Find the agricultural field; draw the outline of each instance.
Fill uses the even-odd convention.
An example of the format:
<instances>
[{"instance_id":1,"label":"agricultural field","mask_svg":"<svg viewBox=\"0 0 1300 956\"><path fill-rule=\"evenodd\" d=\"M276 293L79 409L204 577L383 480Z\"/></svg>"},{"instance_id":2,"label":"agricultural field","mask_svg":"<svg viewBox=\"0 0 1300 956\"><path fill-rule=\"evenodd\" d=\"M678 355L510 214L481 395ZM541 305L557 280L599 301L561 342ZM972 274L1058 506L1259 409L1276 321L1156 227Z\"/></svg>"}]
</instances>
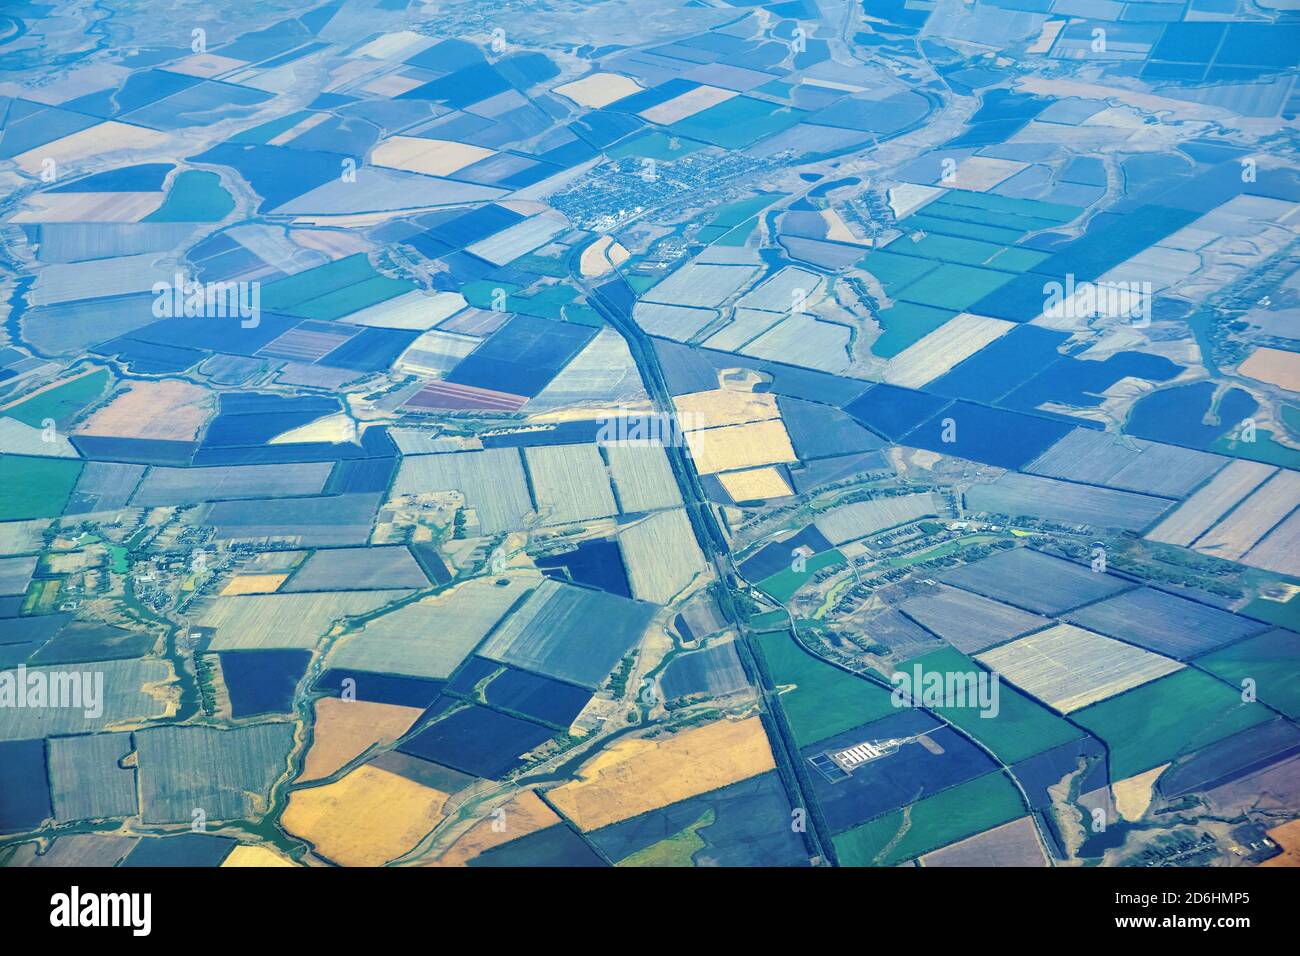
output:
<instances>
[{"instance_id":1,"label":"agricultural field","mask_svg":"<svg viewBox=\"0 0 1300 956\"><path fill-rule=\"evenodd\" d=\"M1295 138L1300 38L1293 1L1112 4L1101 0L606 0L602 4L279 0L223 18L211 3L7 3L0 14L0 302L0 866L277 867L454 867L915 866L1018 866L1257 865L1300 812L1300 324L1300 155Z\"/></svg>"}]
</instances>

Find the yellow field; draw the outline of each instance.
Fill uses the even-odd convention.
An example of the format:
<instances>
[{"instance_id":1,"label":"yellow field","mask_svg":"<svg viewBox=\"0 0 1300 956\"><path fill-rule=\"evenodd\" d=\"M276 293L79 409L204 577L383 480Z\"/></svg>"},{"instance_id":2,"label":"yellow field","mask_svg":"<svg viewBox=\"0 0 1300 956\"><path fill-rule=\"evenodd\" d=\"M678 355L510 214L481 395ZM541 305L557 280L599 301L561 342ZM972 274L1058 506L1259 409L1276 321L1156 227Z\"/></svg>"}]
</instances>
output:
<instances>
[{"instance_id":1,"label":"yellow field","mask_svg":"<svg viewBox=\"0 0 1300 956\"><path fill-rule=\"evenodd\" d=\"M46 159L54 159L59 166L104 153L156 147L167 141L167 135L154 130L113 121L107 121L58 139L13 157L13 161L26 172L39 174Z\"/></svg>"},{"instance_id":2,"label":"yellow field","mask_svg":"<svg viewBox=\"0 0 1300 956\"><path fill-rule=\"evenodd\" d=\"M759 717L753 717L740 721L720 721L660 739L633 738L618 741L581 768L578 779L549 792L552 803L585 832L761 774L774 768L774 761Z\"/></svg>"},{"instance_id":3,"label":"yellow field","mask_svg":"<svg viewBox=\"0 0 1300 956\"><path fill-rule=\"evenodd\" d=\"M392 73L377 78L367 83L362 87L365 91L392 98L396 97L423 84L424 80L413 77L407 77L396 73Z\"/></svg>"},{"instance_id":4,"label":"yellow field","mask_svg":"<svg viewBox=\"0 0 1300 956\"><path fill-rule=\"evenodd\" d=\"M434 861L423 865L439 867L462 866L491 848L559 823L561 819L532 791L525 791L504 804L503 830L493 830L495 819L490 813L462 835Z\"/></svg>"},{"instance_id":5,"label":"yellow field","mask_svg":"<svg viewBox=\"0 0 1300 956\"><path fill-rule=\"evenodd\" d=\"M1264 867L1291 867L1300 866L1300 818L1267 831L1269 836L1283 849L1283 853L1260 864Z\"/></svg>"},{"instance_id":6,"label":"yellow field","mask_svg":"<svg viewBox=\"0 0 1300 956\"><path fill-rule=\"evenodd\" d=\"M737 96L738 92L709 86L701 86L643 111L638 115L650 122L662 125L668 125L688 118L706 109Z\"/></svg>"},{"instance_id":7,"label":"yellow field","mask_svg":"<svg viewBox=\"0 0 1300 956\"><path fill-rule=\"evenodd\" d=\"M129 383L126 390L111 400L109 404L96 411L75 429L75 434L176 441L191 441L197 437L201 428L215 409L215 401L210 391L198 385L178 379L169 379L158 381L141 380Z\"/></svg>"},{"instance_id":8,"label":"yellow field","mask_svg":"<svg viewBox=\"0 0 1300 956\"><path fill-rule=\"evenodd\" d=\"M314 736L298 781L308 781L327 777L376 744L387 744L395 741L410 728L423 712L421 708L356 700L350 701L331 697L318 700L315 705Z\"/></svg>"},{"instance_id":9,"label":"yellow field","mask_svg":"<svg viewBox=\"0 0 1300 956\"><path fill-rule=\"evenodd\" d=\"M685 393L674 397L674 403L678 412L680 426L687 431L775 419L780 415L775 394L768 392L753 392L746 389L719 388L700 392Z\"/></svg>"},{"instance_id":10,"label":"yellow field","mask_svg":"<svg viewBox=\"0 0 1300 956\"><path fill-rule=\"evenodd\" d=\"M633 79L619 74L609 73L595 73L581 79L554 88L553 92L558 93L584 106L595 108L603 107L617 100L641 91L642 87Z\"/></svg>"},{"instance_id":11,"label":"yellow field","mask_svg":"<svg viewBox=\"0 0 1300 956\"><path fill-rule=\"evenodd\" d=\"M218 596L227 596L271 593L277 590L287 577L288 573L258 574L238 575L231 579L223 589Z\"/></svg>"},{"instance_id":12,"label":"yellow field","mask_svg":"<svg viewBox=\"0 0 1300 956\"><path fill-rule=\"evenodd\" d=\"M281 822L287 831L311 843L319 855L343 866L378 866L406 853L442 819L441 810L449 795L373 766L361 766L336 783L292 792Z\"/></svg>"},{"instance_id":13,"label":"yellow field","mask_svg":"<svg viewBox=\"0 0 1300 956\"><path fill-rule=\"evenodd\" d=\"M700 474L710 474L784 462L791 462L797 459L783 423L778 419L724 427L690 431L686 433L687 445Z\"/></svg>"},{"instance_id":14,"label":"yellow field","mask_svg":"<svg viewBox=\"0 0 1300 956\"><path fill-rule=\"evenodd\" d=\"M298 864L270 848L258 845L240 845L235 847L220 865L221 867L248 868L296 867Z\"/></svg>"},{"instance_id":15,"label":"yellow field","mask_svg":"<svg viewBox=\"0 0 1300 956\"><path fill-rule=\"evenodd\" d=\"M1293 392L1300 392L1300 353L1270 348L1259 348L1254 351L1238 369L1239 374L1272 384Z\"/></svg>"},{"instance_id":16,"label":"yellow field","mask_svg":"<svg viewBox=\"0 0 1300 956\"><path fill-rule=\"evenodd\" d=\"M985 192L1027 167L1026 163L1009 160L986 157L973 156L959 163L955 171L955 181L944 184L957 189Z\"/></svg>"},{"instance_id":17,"label":"yellow field","mask_svg":"<svg viewBox=\"0 0 1300 956\"><path fill-rule=\"evenodd\" d=\"M1116 810L1123 819L1132 822L1140 820L1150 805L1154 794L1154 787L1157 779L1170 764L1166 763L1155 768L1112 784L1112 789Z\"/></svg>"},{"instance_id":18,"label":"yellow field","mask_svg":"<svg viewBox=\"0 0 1300 956\"><path fill-rule=\"evenodd\" d=\"M620 265L628 259L630 254L624 247L610 236L601 236L584 249L580 258L580 271L582 275L590 277L603 275L612 270L614 266Z\"/></svg>"},{"instance_id":19,"label":"yellow field","mask_svg":"<svg viewBox=\"0 0 1300 956\"><path fill-rule=\"evenodd\" d=\"M371 162L376 165L422 173L435 176L444 176L494 155L493 151L486 148L450 141L401 136L393 136L383 142L372 151Z\"/></svg>"},{"instance_id":20,"label":"yellow field","mask_svg":"<svg viewBox=\"0 0 1300 956\"><path fill-rule=\"evenodd\" d=\"M745 471L728 473L719 476L719 480L728 494L736 502L749 501L789 496L793 493L781 474L775 467L764 467Z\"/></svg>"}]
</instances>

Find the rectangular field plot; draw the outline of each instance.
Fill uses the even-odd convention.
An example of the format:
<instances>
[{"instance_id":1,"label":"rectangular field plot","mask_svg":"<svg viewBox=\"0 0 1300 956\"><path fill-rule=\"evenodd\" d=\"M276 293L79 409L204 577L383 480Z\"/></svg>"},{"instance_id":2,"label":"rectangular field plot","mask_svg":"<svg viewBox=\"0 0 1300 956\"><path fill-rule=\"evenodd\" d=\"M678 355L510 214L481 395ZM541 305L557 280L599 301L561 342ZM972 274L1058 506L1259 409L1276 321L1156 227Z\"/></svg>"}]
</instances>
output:
<instances>
[{"instance_id":1,"label":"rectangular field plot","mask_svg":"<svg viewBox=\"0 0 1300 956\"><path fill-rule=\"evenodd\" d=\"M1064 615L1069 622L1175 658L1185 659L1265 629L1266 625L1184 598L1149 588L1141 588L1117 596Z\"/></svg>"},{"instance_id":2,"label":"rectangular field plot","mask_svg":"<svg viewBox=\"0 0 1300 956\"><path fill-rule=\"evenodd\" d=\"M488 662L494 673L482 688L483 699L492 707L523 716L531 720L561 728L568 728L593 696L589 689L517 669Z\"/></svg>"},{"instance_id":3,"label":"rectangular field plot","mask_svg":"<svg viewBox=\"0 0 1300 956\"><path fill-rule=\"evenodd\" d=\"M473 775L497 779L522 763L522 756L553 737L556 732L553 728L476 705L469 705L450 712L401 745L399 751Z\"/></svg>"},{"instance_id":4,"label":"rectangular field plot","mask_svg":"<svg viewBox=\"0 0 1300 956\"><path fill-rule=\"evenodd\" d=\"M494 534L520 527L524 518L533 508L518 450L513 447L480 451L403 457L392 491L394 496L457 490L464 493L468 507L475 508L483 533Z\"/></svg>"},{"instance_id":5,"label":"rectangular field plot","mask_svg":"<svg viewBox=\"0 0 1300 956\"><path fill-rule=\"evenodd\" d=\"M1228 463L1228 459L1195 450L1128 437L1122 440L1111 432L1079 428L1072 431L1027 466L1025 470L1043 476L1166 497L1184 497Z\"/></svg>"},{"instance_id":6,"label":"rectangular field plot","mask_svg":"<svg viewBox=\"0 0 1300 956\"><path fill-rule=\"evenodd\" d=\"M665 698L669 700L700 695L711 697L725 696L751 687L733 642L729 641L676 657L669 663L660 679L660 687Z\"/></svg>"},{"instance_id":7,"label":"rectangular field plot","mask_svg":"<svg viewBox=\"0 0 1300 956\"><path fill-rule=\"evenodd\" d=\"M695 577L706 570L706 564L695 538L689 518L682 508L653 514L622 530L618 537L633 598L665 604L690 584Z\"/></svg>"},{"instance_id":8,"label":"rectangular field plot","mask_svg":"<svg viewBox=\"0 0 1300 956\"><path fill-rule=\"evenodd\" d=\"M879 498L850 504L831 509L818 517L815 522L816 527L833 546L874 534L923 517L937 514L937 504L930 493Z\"/></svg>"},{"instance_id":9,"label":"rectangular field plot","mask_svg":"<svg viewBox=\"0 0 1300 956\"><path fill-rule=\"evenodd\" d=\"M132 498L132 504L137 507L169 506L228 499L311 495L321 492L333 466L331 462L285 463L187 468L155 467L147 474Z\"/></svg>"},{"instance_id":10,"label":"rectangular field plot","mask_svg":"<svg viewBox=\"0 0 1300 956\"><path fill-rule=\"evenodd\" d=\"M215 629L210 646L213 651L283 648L312 649L334 623L350 616L366 614L411 593L407 591L384 591L340 592L218 597L198 620L199 626Z\"/></svg>"},{"instance_id":11,"label":"rectangular field plot","mask_svg":"<svg viewBox=\"0 0 1300 956\"><path fill-rule=\"evenodd\" d=\"M534 582L531 578L511 576L491 579L472 579L440 594L414 602L369 621L362 629L341 639L334 647L329 658L329 667L340 669L439 679L446 679L516 602L520 601Z\"/></svg>"},{"instance_id":12,"label":"rectangular field plot","mask_svg":"<svg viewBox=\"0 0 1300 956\"><path fill-rule=\"evenodd\" d=\"M1053 615L1103 598L1130 587L1125 581L1029 548L1018 548L995 553L984 559L938 576L944 583L1040 614Z\"/></svg>"},{"instance_id":13,"label":"rectangular field plot","mask_svg":"<svg viewBox=\"0 0 1300 956\"><path fill-rule=\"evenodd\" d=\"M175 705L175 700L166 685L175 678L172 669L166 660L132 659L50 667L26 667L29 685L39 682L53 690L58 686L54 678L66 674L68 683L64 684L72 700L91 701L78 686L91 691L102 674L102 698L95 707L52 706L40 707L0 707L0 741L28 740L51 736L92 733L113 725L141 722L165 716Z\"/></svg>"},{"instance_id":14,"label":"rectangular field plot","mask_svg":"<svg viewBox=\"0 0 1300 956\"><path fill-rule=\"evenodd\" d=\"M769 772L591 832L588 838L618 866L800 866L808 864L808 854L802 840L789 826L791 810L778 774Z\"/></svg>"},{"instance_id":15,"label":"rectangular field plot","mask_svg":"<svg viewBox=\"0 0 1300 956\"><path fill-rule=\"evenodd\" d=\"M138 811L134 770L121 768L118 763L134 750L128 733L107 733L89 736L57 737L49 739L49 768L55 818L61 822L121 818L135 815Z\"/></svg>"},{"instance_id":16,"label":"rectangular field plot","mask_svg":"<svg viewBox=\"0 0 1300 956\"><path fill-rule=\"evenodd\" d=\"M525 448L524 454L539 513L543 515L543 524L559 524L614 515L617 510L604 462L595 444L538 446Z\"/></svg>"},{"instance_id":17,"label":"rectangular field plot","mask_svg":"<svg viewBox=\"0 0 1300 956\"><path fill-rule=\"evenodd\" d=\"M295 724L274 722L226 730L203 726L158 726L135 732L142 820L148 823L190 823L194 808L202 808L210 821L250 819L260 817L269 807L269 792L277 778L288 772L288 755L293 741Z\"/></svg>"},{"instance_id":18,"label":"rectangular field plot","mask_svg":"<svg viewBox=\"0 0 1300 956\"><path fill-rule=\"evenodd\" d=\"M424 588L429 586L429 581L407 548L399 546L387 547L348 548L317 551L308 559L283 588L283 592L345 590L359 590L386 588Z\"/></svg>"},{"instance_id":19,"label":"rectangular field plot","mask_svg":"<svg viewBox=\"0 0 1300 956\"><path fill-rule=\"evenodd\" d=\"M967 591L941 585L931 593L911 598L897 606L904 614L958 649L967 652L979 651L1049 624L1048 619Z\"/></svg>"},{"instance_id":20,"label":"rectangular field plot","mask_svg":"<svg viewBox=\"0 0 1300 956\"><path fill-rule=\"evenodd\" d=\"M895 713L889 689L850 674L816 658L799 647L787 631L778 631L757 635L754 639L768 677L778 692L781 704L796 740L801 747L812 744L866 722Z\"/></svg>"},{"instance_id":21,"label":"rectangular field plot","mask_svg":"<svg viewBox=\"0 0 1300 956\"><path fill-rule=\"evenodd\" d=\"M1276 469L1264 464L1241 460L1234 460L1147 535L1150 540L1187 547L1229 510L1275 473Z\"/></svg>"},{"instance_id":22,"label":"rectangular field plot","mask_svg":"<svg viewBox=\"0 0 1300 956\"><path fill-rule=\"evenodd\" d=\"M1024 807L1017 790L1004 774L998 772L984 775L913 804L908 811L896 810L836 836L834 840L835 853L841 866L889 866L909 860L944 846L1023 816Z\"/></svg>"},{"instance_id":23,"label":"rectangular field plot","mask_svg":"<svg viewBox=\"0 0 1300 956\"><path fill-rule=\"evenodd\" d=\"M665 450L659 445L634 446L630 445L607 445L604 449L621 513L631 513L679 506L681 502L680 492Z\"/></svg>"},{"instance_id":24,"label":"rectangular field plot","mask_svg":"<svg viewBox=\"0 0 1300 956\"><path fill-rule=\"evenodd\" d=\"M1179 672L1075 712L1071 718L1105 742L1110 753L1111 779L1118 780L1146 771L1273 717L1273 713L1261 703L1243 703L1239 690L1195 669L1185 668Z\"/></svg>"},{"instance_id":25,"label":"rectangular field plot","mask_svg":"<svg viewBox=\"0 0 1300 956\"><path fill-rule=\"evenodd\" d=\"M1278 629L1230 646L1198 658L1196 665L1240 687L1245 679L1253 680L1258 699L1293 719L1300 719L1300 635L1290 631Z\"/></svg>"},{"instance_id":26,"label":"rectangular field plot","mask_svg":"<svg viewBox=\"0 0 1300 956\"><path fill-rule=\"evenodd\" d=\"M908 708L875 722L841 733L802 750L800 755L824 820L832 832L843 832L863 822L997 769L993 760L979 748L951 728L919 710ZM832 780L809 761L826 761L826 755L868 743L883 746L886 741L895 741L896 750L859 764L845 777L837 765L837 779Z\"/></svg>"},{"instance_id":27,"label":"rectangular field plot","mask_svg":"<svg viewBox=\"0 0 1300 956\"><path fill-rule=\"evenodd\" d=\"M1172 505L1168 500L1134 493L1009 472L990 484L975 485L966 492L967 509L1015 517L1030 515L1062 522L1138 531L1148 526Z\"/></svg>"},{"instance_id":28,"label":"rectangular field plot","mask_svg":"<svg viewBox=\"0 0 1300 956\"><path fill-rule=\"evenodd\" d=\"M1059 711L1068 713L1180 669L1184 665L1170 659L1068 624L1057 625L978 655L980 661L1023 690Z\"/></svg>"},{"instance_id":29,"label":"rectangular field plot","mask_svg":"<svg viewBox=\"0 0 1300 956\"><path fill-rule=\"evenodd\" d=\"M1263 483L1245 500L1195 541L1194 546L1197 551L1228 560L1238 561L1276 525L1289 515L1300 503L1300 473L1281 470Z\"/></svg>"},{"instance_id":30,"label":"rectangular field plot","mask_svg":"<svg viewBox=\"0 0 1300 956\"><path fill-rule=\"evenodd\" d=\"M925 867L1047 867L1049 863L1032 817L1025 816L923 856L922 862Z\"/></svg>"},{"instance_id":31,"label":"rectangular field plot","mask_svg":"<svg viewBox=\"0 0 1300 956\"><path fill-rule=\"evenodd\" d=\"M548 792L553 805L583 831L591 831L773 770L775 766L765 731L758 716L737 721L722 720L656 738L624 738L614 743L581 766L576 779Z\"/></svg>"},{"instance_id":32,"label":"rectangular field plot","mask_svg":"<svg viewBox=\"0 0 1300 956\"><path fill-rule=\"evenodd\" d=\"M556 582L548 578L544 580L495 632L480 652L485 657L563 680L594 688L607 677L617 663L641 638L657 610L655 605Z\"/></svg>"}]
</instances>

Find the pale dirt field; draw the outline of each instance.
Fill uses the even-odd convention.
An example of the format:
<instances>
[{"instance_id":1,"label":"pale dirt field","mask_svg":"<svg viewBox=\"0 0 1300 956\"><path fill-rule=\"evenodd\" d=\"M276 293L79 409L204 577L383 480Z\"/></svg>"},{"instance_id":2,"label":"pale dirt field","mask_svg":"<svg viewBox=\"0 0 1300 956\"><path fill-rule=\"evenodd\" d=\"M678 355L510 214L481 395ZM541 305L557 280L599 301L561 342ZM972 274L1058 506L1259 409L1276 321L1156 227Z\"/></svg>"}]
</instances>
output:
<instances>
[{"instance_id":1,"label":"pale dirt field","mask_svg":"<svg viewBox=\"0 0 1300 956\"><path fill-rule=\"evenodd\" d=\"M109 404L93 413L75 429L75 434L175 441L190 441L196 439L203 425L215 410L216 400L210 390L177 378L157 381L140 380L129 383L126 391L114 398Z\"/></svg>"},{"instance_id":2,"label":"pale dirt field","mask_svg":"<svg viewBox=\"0 0 1300 956\"><path fill-rule=\"evenodd\" d=\"M791 462L797 459L784 425L779 419L686 432L686 440L698 471L703 475L783 462Z\"/></svg>"},{"instance_id":3,"label":"pale dirt field","mask_svg":"<svg viewBox=\"0 0 1300 956\"><path fill-rule=\"evenodd\" d=\"M642 111L639 115L647 121L661 125L669 125L690 117L702 111L739 95L736 91L707 86L702 86Z\"/></svg>"},{"instance_id":4,"label":"pale dirt field","mask_svg":"<svg viewBox=\"0 0 1300 956\"><path fill-rule=\"evenodd\" d=\"M744 388L719 388L701 392L684 393L673 398L679 417L679 424L685 431L778 419L780 415L775 394L768 392L756 393Z\"/></svg>"},{"instance_id":5,"label":"pale dirt field","mask_svg":"<svg viewBox=\"0 0 1300 956\"><path fill-rule=\"evenodd\" d=\"M610 236L601 236L583 250L580 259L580 271L583 276L592 277L603 275L611 271L614 266L620 265L628 259L630 254L624 247Z\"/></svg>"},{"instance_id":6,"label":"pale dirt field","mask_svg":"<svg viewBox=\"0 0 1300 956\"><path fill-rule=\"evenodd\" d=\"M966 313L958 315L901 352L888 363L884 379L887 383L912 388L918 388L950 371L955 366L1015 327L1015 323Z\"/></svg>"},{"instance_id":7,"label":"pale dirt field","mask_svg":"<svg viewBox=\"0 0 1300 956\"><path fill-rule=\"evenodd\" d=\"M45 159L53 159L60 166L105 153L157 147L167 141L168 135L153 130L114 121L106 121L15 156L12 161L25 171L33 174L40 173Z\"/></svg>"},{"instance_id":8,"label":"pale dirt field","mask_svg":"<svg viewBox=\"0 0 1300 956\"><path fill-rule=\"evenodd\" d=\"M1153 800L1155 783L1158 777L1171 765L1167 763L1155 768L1112 784L1112 791L1117 811L1124 820L1135 822L1141 819Z\"/></svg>"},{"instance_id":9,"label":"pale dirt field","mask_svg":"<svg viewBox=\"0 0 1300 956\"><path fill-rule=\"evenodd\" d=\"M371 162L376 165L422 173L435 176L444 176L494 155L493 150L451 141L401 136L392 136L372 150Z\"/></svg>"},{"instance_id":10,"label":"pale dirt field","mask_svg":"<svg viewBox=\"0 0 1300 956\"><path fill-rule=\"evenodd\" d=\"M1238 368L1239 374L1278 386L1292 392L1300 392L1300 353L1270 348L1258 348Z\"/></svg>"},{"instance_id":11,"label":"pale dirt field","mask_svg":"<svg viewBox=\"0 0 1300 956\"><path fill-rule=\"evenodd\" d=\"M600 108L625 97L641 91L642 87L633 79L619 74L609 73L596 73L581 79L554 88L553 92L564 96L583 106L594 108Z\"/></svg>"},{"instance_id":12,"label":"pale dirt field","mask_svg":"<svg viewBox=\"0 0 1300 956\"><path fill-rule=\"evenodd\" d=\"M727 473L719 476L719 480L728 494L736 502L775 498L789 496L793 493L778 470L772 467L764 467L745 471Z\"/></svg>"},{"instance_id":13,"label":"pale dirt field","mask_svg":"<svg viewBox=\"0 0 1300 956\"><path fill-rule=\"evenodd\" d=\"M269 445L319 442L336 443L348 443L357 441L357 423L345 413L340 412L289 430L276 436L269 441Z\"/></svg>"},{"instance_id":14,"label":"pale dirt field","mask_svg":"<svg viewBox=\"0 0 1300 956\"><path fill-rule=\"evenodd\" d=\"M16 223L109 222L137 222L154 212L163 204L165 192L149 192L37 193L27 199L28 206L9 221Z\"/></svg>"},{"instance_id":15,"label":"pale dirt field","mask_svg":"<svg viewBox=\"0 0 1300 956\"><path fill-rule=\"evenodd\" d=\"M282 818L282 825L289 832L311 843L320 855L342 866L379 866L410 851L442 818L441 811L449 795L385 770L370 766L361 766L336 783L292 792Z\"/></svg>"},{"instance_id":16,"label":"pale dirt field","mask_svg":"<svg viewBox=\"0 0 1300 956\"><path fill-rule=\"evenodd\" d=\"M420 708L356 700L346 701L339 698L327 697L316 701L313 742L307 754L303 770L297 779L303 782L327 777L375 744L388 744L395 741L410 728L423 712Z\"/></svg>"},{"instance_id":17,"label":"pale dirt field","mask_svg":"<svg viewBox=\"0 0 1300 956\"><path fill-rule=\"evenodd\" d=\"M765 732L758 716L739 721L720 721L659 739L636 738L619 740L581 768L577 779L547 793L553 804L585 832L767 772L775 766Z\"/></svg>"}]
</instances>

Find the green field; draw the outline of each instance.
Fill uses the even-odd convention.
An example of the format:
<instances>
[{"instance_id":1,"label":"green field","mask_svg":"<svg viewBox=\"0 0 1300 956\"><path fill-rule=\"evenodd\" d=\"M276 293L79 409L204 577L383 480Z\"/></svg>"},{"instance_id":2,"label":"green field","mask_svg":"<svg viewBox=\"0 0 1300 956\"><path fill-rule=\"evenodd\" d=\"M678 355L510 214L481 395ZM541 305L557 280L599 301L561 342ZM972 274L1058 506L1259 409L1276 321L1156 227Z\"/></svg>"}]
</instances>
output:
<instances>
[{"instance_id":1,"label":"green field","mask_svg":"<svg viewBox=\"0 0 1300 956\"><path fill-rule=\"evenodd\" d=\"M892 307L878 313L877 317L883 333L872 343L871 349L874 354L883 358L892 358L954 317L958 313L905 302L897 302Z\"/></svg>"},{"instance_id":2,"label":"green field","mask_svg":"<svg viewBox=\"0 0 1300 956\"><path fill-rule=\"evenodd\" d=\"M147 222L218 222L226 217L235 207L234 199L221 185L219 176L216 172L189 170L179 174L173 182L169 192L161 207L142 221Z\"/></svg>"},{"instance_id":3,"label":"green field","mask_svg":"<svg viewBox=\"0 0 1300 956\"><path fill-rule=\"evenodd\" d=\"M0 502L0 520L16 520L57 516L61 514L81 471L83 463L75 459L51 459L12 455L0 455L0 486L5 490Z\"/></svg>"},{"instance_id":4,"label":"green field","mask_svg":"<svg viewBox=\"0 0 1300 956\"><path fill-rule=\"evenodd\" d=\"M705 144L686 139L681 139L659 131L653 131L624 142L607 150L607 156L616 159L629 157L646 158L662 162L669 162L703 148Z\"/></svg>"},{"instance_id":5,"label":"green field","mask_svg":"<svg viewBox=\"0 0 1300 956\"><path fill-rule=\"evenodd\" d=\"M785 602L818 571L839 564L846 563L843 554L837 550L832 550L809 557L804 571L784 570L757 582L757 586L780 602Z\"/></svg>"},{"instance_id":6,"label":"green field","mask_svg":"<svg viewBox=\"0 0 1300 956\"><path fill-rule=\"evenodd\" d=\"M1168 762L1174 758L1271 718L1273 713L1260 703L1243 703L1237 691L1205 673L1190 667L1173 674L1074 712L1072 718L1100 738L1110 750L1111 780L1120 780Z\"/></svg>"},{"instance_id":7,"label":"green field","mask_svg":"<svg viewBox=\"0 0 1300 956\"><path fill-rule=\"evenodd\" d=\"M800 648L787 632L770 632L754 636L773 682L779 689L793 684L793 689L781 693L780 699L797 742L802 747L895 712L889 690L847 673L817 659Z\"/></svg>"},{"instance_id":8,"label":"green field","mask_svg":"<svg viewBox=\"0 0 1300 956\"><path fill-rule=\"evenodd\" d=\"M998 712L996 716L984 717L977 706L931 708L991 750L1002 762L1009 765L1058 745L1083 736L1082 731L1044 706L1017 691L1004 681L999 686ZM899 670L911 675L915 666L920 666L923 673L932 671L965 673L984 670L979 664L952 648L945 648L899 666Z\"/></svg>"},{"instance_id":9,"label":"green field","mask_svg":"<svg viewBox=\"0 0 1300 956\"><path fill-rule=\"evenodd\" d=\"M1025 811L1018 791L1003 773L995 772L974 779L913 804L910 808L896 810L835 836L833 840L839 863L844 866L887 866L913 859L933 850L1000 825L1023 815Z\"/></svg>"},{"instance_id":10,"label":"green field","mask_svg":"<svg viewBox=\"0 0 1300 956\"><path fill-rule=\"evenodd\" d=\"M881 283L886 293L892 297L897 290L918 279L935 268L935 262L918 257L908 256L884 250L877 250L869 253L858 262L858 266L870 273Z\"/></svg>"},{"instance_id":11,"label":"green field","mask_svg":"<svg viewBox=\"0 0 1300 956\"><path fill-rule=\"evenodd\" d=\"M1013 279L1014 274L984 268L943 262L937 268L892 294L893 297L924 305L961 312Z\"/></svg>"},{"instance_id":12,"label":"green field","mask_svg":"<svg viewBox=\"0 0 1300 956\"><path fill-rule=\"evenodd\" d=\"M808 113L745 96L736 96L671 125L668 129L671 134L697 139L729 149L740 149L798 124Z\"/></svg>"},{"instance_id":13,"label":"green field","mask_svg":"<svg viewBox=\"0 0 1300 956\"><path fill-rule=\"evenodd\" d=\"M713 808L708 808L696 821L677 833L630 855L615 864L621 867L688 867L693 866L693 855L707 845L696 831L715 824L716 814Z\"/></svg>"},{"instance_id":14,"label":"green field","mask_svg":"<svg viewBox=\"0 0 1300 956\"><path fill-rule=\"evenodd\" d=\"M1300 636L1279 629L1219 650L1197 659L1196 665L1238 686L1246 679L1254 680L1257 698L1292 719L1300 719L1300 680L1296 677L1300 666Z\"/></svg>"},{"instance_id":15,"label":"green field","mask_svg":"<svg viewBox=\"0 0 1300 956\"><path fill-rule=\"evenodd\" d=\"M111 376L106 368L70 380L64 384L46 390L6 410L2 413L33 427L42 427L45 419L54 419L59 426L70 420L102 394Z\"/></svg>"}]
</instances>

